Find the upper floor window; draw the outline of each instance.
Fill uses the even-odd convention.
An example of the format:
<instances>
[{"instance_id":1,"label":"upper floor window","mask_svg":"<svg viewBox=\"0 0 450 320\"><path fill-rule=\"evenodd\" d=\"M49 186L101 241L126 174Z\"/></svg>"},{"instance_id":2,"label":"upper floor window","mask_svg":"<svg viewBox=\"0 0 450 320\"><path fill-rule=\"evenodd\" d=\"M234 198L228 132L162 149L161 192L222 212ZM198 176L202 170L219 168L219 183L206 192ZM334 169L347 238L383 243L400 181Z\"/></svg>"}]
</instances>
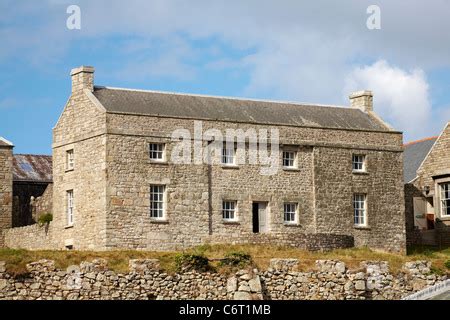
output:
<instances>
[{"instance_id":1,"label":"upper floor window","mask_svg":"<svg viewBox=\"0 0 450 320\"><path fill-rule=\"evenodd\" d=\"M297 203L285 203L284 206L284 222L287 223L297 223L297 209L298 207Z\"/></svg>"},{"instance_id":2,"label":"upper floor window","mask_svg":"<svg viewBox=\"0 0 450 320\"><path fill-rule=\"evenodd\" d=\"M66 213L67 217L67 225L69 226L73 225L74 219L73 215L74 207L74 195L73 190L69 190L66 192L67 204L67 209Z\"/></svg>"},{"instance_id":3,"label":"upper floor window","mask_svg":"<svg viewBox=\"0 0 450 320\"><path fill-rule=\"evenodd\" d=\"M354 216L354 222L355 226L366 226L367 224L367 210L366 195L364 194L354 194L353 200Z\"/></svg>"},{"instance_id":4,"label":"upper floor window","mask_svg":"<svg viewBox=\"0 0 450 320\"><path fill-rule=\"evenodd\" d=\"M66 151L66 169L69 170L73 170L74 168L74 150L72 149Z\"/></svg>"},{"instance_id":5,"label":"upper floor window","mask_svg":"<svg viewBox=\"0 0 450 320\"><path fill-rule=\"evenodd\" d=\"M236 219L236 201L223 201L222 204L222 212L223 220L231 221L235 221Z\"/></svg>"},{"instance_id":6,"label":"upper floor window","mask_svg":"<svg viewBox=\"0 0 450 320\"><path fill-rule=\"evenodd\" d=\"M354 172L365 172L366 170L366 159L365 155L353 155L352 160L352 167Z\"/></svg>"},{"instance_id":7,"label":"upper floor window","mask_svg":"<svg viewBox=\"0 0 450 320\"><path fill-rule=\"evenodd\" d=\"M448 182L440 184L441 194L440 199L441 197L441 216L450 216L450 182Z\"/></svg>"},{"instance_id":8,"label":"upper floor window","mask_svg":"<svg viewBox=\"0 0 450 320\"><path fill-rule=\"evenodd\" d=\"M223 144L221 162L223 164L230 165L234 165L235 163L235 156L236 150L234 145L233 143L230 147L225 141Z\"/></svg>"},{"instance_id":9,"label":"upper floor window","mask_svg":"<svg viewBox=\"0 0 450 320\"><path fill-rule=\"evenodd\" d=\"M154 219L164 219L165 217L165 186L163 185L151 185L150 190L150 217Z\"/></svg>"},{"instance_id":10,"label":"upper floor window","mask_svg":"<svg viewBox=\"0 0 450 320\"><path fill-rule=\"evenodd\" d=\"M295 168L296 166L296 159L297 153L294 151L283 151L283 167L288 168Z\"/></svg>"},{"instance_id":11,"label":"upper floor window","mask_svg":"<svg viewBox=\"0 0 450 320\"><path fill-rule=\"evenodd\" d=\"M161 143L150 143L149 146L149 155L151 160L160 161L164 161L165 157L165 144Z\"/></svg>"}]
</instances>

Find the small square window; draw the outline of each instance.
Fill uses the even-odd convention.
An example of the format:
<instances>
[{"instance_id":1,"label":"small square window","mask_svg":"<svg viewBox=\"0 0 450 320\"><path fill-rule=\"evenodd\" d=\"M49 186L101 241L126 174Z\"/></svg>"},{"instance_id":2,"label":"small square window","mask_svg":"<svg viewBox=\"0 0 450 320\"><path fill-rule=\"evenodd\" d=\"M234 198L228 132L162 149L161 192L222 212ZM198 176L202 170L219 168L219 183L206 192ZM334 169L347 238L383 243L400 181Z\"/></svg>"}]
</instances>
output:
<instances>
[{"instance_id":1,"label":"small square window","mask_svg":"<svg viewBox=\"0 0 450 320\"><path fill-rule=\"evenodd\" d=\"M165 145L162 143L150 143L149 146L149 156L151 160L158 161L164 161L165 155L164 153L165 149Z\"/></svg>"},{"instance_id":2,"label":"small square window","mask_svg":"<svg viewBox=\"0 0 450 320\"><path fill-rule=\"evenodd\" d=\"M297 203L285 203L284 206L284 222L287 223L297 223L297 215L298 217L297 210L298 206Z\"/></svg>"},{"instance_id":3,"label":"small square window","mask_svg":"<svg viewBox=\"0 0 450 320\"><path fill-rule=\"evenodd\" d=\"M222 212L223 220L228 221L236 221L236 201L223 201L222 204Z\"/></svg>"},{"instance_id":4,"label":"small square window","mask_svg":"<svg viewBox=\"0 0 450 320\"><path fill-rule=\"evenodd\" d=\"M288 168L295 168L296 166L296 159L297 153L294 151L283 151L283 167Z\"/></svg>"},{"instance_id":5,"label":"small square window","mask_svg":"<svg viewBox=\"0 0 450 320\"><path fill-rule=\"evenodd\" d=\"M234 146L235 145L230 146L229 147L225 141L223 144L222 152L221 163L227 165L234 165L235 163L235 156L236 150Z\"/></svg>"},{"instance_id":6,"label":"small square window","mask_svg":"<svg viewBox=\"0 0 450 320\"><path fill-rule=\"evenodd\" d=\"M353 155L352 158L352 167L354 172L365 172L366 170L366 157L363 155Z\"/></svg>"},{"instance_id":7,"label":"small square window","mask_svg":"<svg viewBox=\"0 0 450 320\"><path fill-rule=\"evenodd\" d=\"M69 170L73 170L74 168L74 150L72 149L66 151L66 169Z\"/></svg>"}]
</instances>

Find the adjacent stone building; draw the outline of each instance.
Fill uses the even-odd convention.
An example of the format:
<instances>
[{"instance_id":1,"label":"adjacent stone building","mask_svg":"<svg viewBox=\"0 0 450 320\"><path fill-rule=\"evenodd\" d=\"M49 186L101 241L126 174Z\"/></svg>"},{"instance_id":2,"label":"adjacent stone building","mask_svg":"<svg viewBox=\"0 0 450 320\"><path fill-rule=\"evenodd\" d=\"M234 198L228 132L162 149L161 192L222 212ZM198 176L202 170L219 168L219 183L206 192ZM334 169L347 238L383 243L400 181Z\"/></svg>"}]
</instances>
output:
<instances>
[{"instance_id":1,"label":"adjacent stone building","mask_svg":"<svg viewBox=\"0 0 450 320\"><path fill-rule=\"evenodd\" d=\"M0 247L4 245L4 236L3 231L8 228L11 228L12 224L12 162L13 144L0 136Z\"/></svg>"},{"instance_id":2,"label":"adjacent stone building","mask_svg":"<svg viewBox=\"0 0 450 320\"><path fill-rule=\"evenodd\" d=\"M450 126L448 122L439 137L434 137L411 143L405 146L405 162L404 160L405 171L405 190L405 206L407 237L409 244L426 244L444 246L450 246Z\"/></svg>"},{"instance_id":3,"label":"adjacent stone building","mask_svg":"<svg viewBox=\"0 0 450 320\"><path fill-rule=\"evenodd\" d=\"M11 229L6 234L6 244L13 247L94 249L99 250L117 249L174 250L207 243L255 243L288 245L315 250L341 247L362 246L400 252L405 252L405 224L402 156L402 134L383 122L373 111L373 97L371 91L361 91L350 96L351 107L342 107L195 95L94 86L94 68L81 67L71 71L72 93L53 132L53 221L44 233L36 226ZM219 139L228 129L245 134L242 142L238 137L223 142ZM269 173L263 170L272 168L277 164L277 169ZM215 152L199 155L198 150ZM251 133L259 135L256 144ZM257 161L251 156L257 148Z\"/></svg>"}]
</instances>

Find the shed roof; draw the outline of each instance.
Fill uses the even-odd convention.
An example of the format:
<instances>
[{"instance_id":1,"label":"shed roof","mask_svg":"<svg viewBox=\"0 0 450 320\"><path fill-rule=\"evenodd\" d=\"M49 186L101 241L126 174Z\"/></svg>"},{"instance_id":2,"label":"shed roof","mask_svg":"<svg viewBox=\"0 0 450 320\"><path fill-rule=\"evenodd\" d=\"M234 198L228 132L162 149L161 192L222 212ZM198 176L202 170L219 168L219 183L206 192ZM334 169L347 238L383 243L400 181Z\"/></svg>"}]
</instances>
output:
<instances>
[{"instance_id":1,"label":"shed roof","mask_svg":"<svg viewBox=\"0 0 450 320\"><path fill-rule=\"evenodd\" d=\"M52 172L52 156L42 155L17 154L13 156L13 181L19 181L36 182L49 183L53 181Z\"/></svg>"},{"instance_id":2,"label":"shed roof","mask_svg":"<svg viewBox=\"0 0 450 320\"><path fill-rule=\"evenodd\" d=\"M431 137L411 142L404 145L404 183L407 183L411 181L416 177L416 173L419 167L427 155L434 144L438 137Z\"/></svg>"},{"instance_id":3,"label":"shed roof","mask_svg":"<svg viewBox=\"0 0 450 320\"><path fill-rule=\"evenodd\" d=\"M94 95L105 108L107 112L185 118L254 123L277 125L289 125L307 127L321 127L346 129L385 131L390 130L378 120L366 113L355 108L282 102L210 96L152 91L135 90L95 86Z\"/></svg>"},{"instance_id":4,"label":"shed roof","mask_svg":"<svg viewBox=\"0 0 450 320\"><path fill-rule=\"evenodd\" d=\"M11 142L0 136L0 147L13 147L13 144Z\"/></svg>"}]
</instances>

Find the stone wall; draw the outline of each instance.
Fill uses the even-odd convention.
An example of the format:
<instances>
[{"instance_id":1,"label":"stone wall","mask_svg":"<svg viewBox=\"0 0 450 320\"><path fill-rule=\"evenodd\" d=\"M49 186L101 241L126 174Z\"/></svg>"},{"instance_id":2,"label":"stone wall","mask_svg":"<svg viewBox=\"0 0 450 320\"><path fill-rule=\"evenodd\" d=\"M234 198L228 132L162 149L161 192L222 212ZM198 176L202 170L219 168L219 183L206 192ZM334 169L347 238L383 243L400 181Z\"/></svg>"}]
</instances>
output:
<instances>
[{"instance_id":1,"label":"stone wall","mask_svg":"<svg viewBox=\"0 0 450 320\"><path fill-rule=\"evenodd\" d=\"M299 158L299 168L295 170L279 170L274 176L264 176L259 174L260 166L247 164L234 167L225 167L218 164L208 165L174 165L169 161L162 163L152 163L148 158L148 144L153 141L166 143L166 158L170 159L175 144L169 140L174 129L187 129L193 132L194 120L118 114L107 114L108 132L107 148L108 160L108 187L107 246L120 247L173 250L203 243L212 238L214 242L240 242L260 237L252 233L252 202L264 202L268 203L269 219L269 232L275 235L286 234L302 235L312 233L343 234L353 236L356 245L405 252L405 243L402 172L401 134L390 132L372 132L276 126L280 133L281 144L296 148ZM167 220L162 222L150 221L149 216L149 184L162 184L166 186L167 202ZM355 229L353 223L352 197L354 192L367 192L369 207L368 215L369 225L363 229ZM242 123L238 124L214 121L202 121L203 131L214 128L224 131L228 129L264 129L268 126ZM224 223L221 214L222 200L236 200L238 208L238 222ZM283 202L299 203L299 222L294 225L283 224ZM352 173L351 166L352 153L365 153L368 158L368 174L357 175Z\"/></svg>"},{"instance_id":2,"label":"stone wall","mask_svg":"<svg viewBox=\"0 0 450 320\"><path fill-rule=\"evenodd\" d=\"M0 247L4 246L4 238L3 233L5 229L11 227L13 194L12 191L13 184L12 179L12 156L12 146L0 146Z\"/></svg>"},{"instance_id":3,"label":"stone wall","mask_svg":"<svg viewBox=\"0 0 450 320\"><path fill-rule=\"evenodd\" d=\"M57 240L58 234L54 232L53 227L53 222L48 225L41 225L37 223L32 225L27 226L8 229L4 231L5 246L9 248L20 249L37 250L45 248L46 249L59 249Z\"/></svg>"},{"instance_id":4,"label":"stone wall","mask_svg":"<svg viewBox=\"0 0 450 320\"><path fill-rule=\"evenodd\" d=\"M53 184L51 183L49 184L48 184L42 196L38 197L32 201L31 206L32 204L32 216L34 221L39 221L39 217L43 214L49 213L53 213Z\"/></svg>"},{"instance_id":5,"label":"stone wall","mask_svg":"<svg viewBox=\"0 0 450 320\"><path fill-rule=\"evenodd\" d=\"M448 123L439 137L436 141L429 154L420 167L417 172L418 178L414 181L414 185L420 190L424 190L424 187L429 187L429 196L433 197L435 213L435 217L441 219L445 224L450 226L450 217L441 215L440 204L440 191L438 187L439 183L446 182L450 182L450 123Z\"/></svg>"},{"instance_id":6,"label":"stone wall","mask_svg":"<svg viewBox=\"0 0 450 320\"><path fill-rule=\"evenodd\" d=\"M101 258L90 262L83 262L79 265L71 266L65 270L56 269L53 261L43 260L28 264L28 275L15 278L6 272L5 262L0 262L0 299L21 300L49 299L53 300L104 299L201 299L206 300L223 299L274 299L299 300L324 299L345 300L400 299L429 286L444 282L448 277L430 274L430 263L425 261L407 262L399 274L390 274L388 262L378 261L363 261L359 270L348 270L343 262L330 260L317 260L316 270L309 272L297 272L298 263L297 259L272 259L270 267L266 271L250 270L240 270L229 275L209 272L201 273L193 271L171 274L160 270L158 260L130 260L128 273L117 273L107 269L107 262Z\"/></svg>"}]
</instances>

